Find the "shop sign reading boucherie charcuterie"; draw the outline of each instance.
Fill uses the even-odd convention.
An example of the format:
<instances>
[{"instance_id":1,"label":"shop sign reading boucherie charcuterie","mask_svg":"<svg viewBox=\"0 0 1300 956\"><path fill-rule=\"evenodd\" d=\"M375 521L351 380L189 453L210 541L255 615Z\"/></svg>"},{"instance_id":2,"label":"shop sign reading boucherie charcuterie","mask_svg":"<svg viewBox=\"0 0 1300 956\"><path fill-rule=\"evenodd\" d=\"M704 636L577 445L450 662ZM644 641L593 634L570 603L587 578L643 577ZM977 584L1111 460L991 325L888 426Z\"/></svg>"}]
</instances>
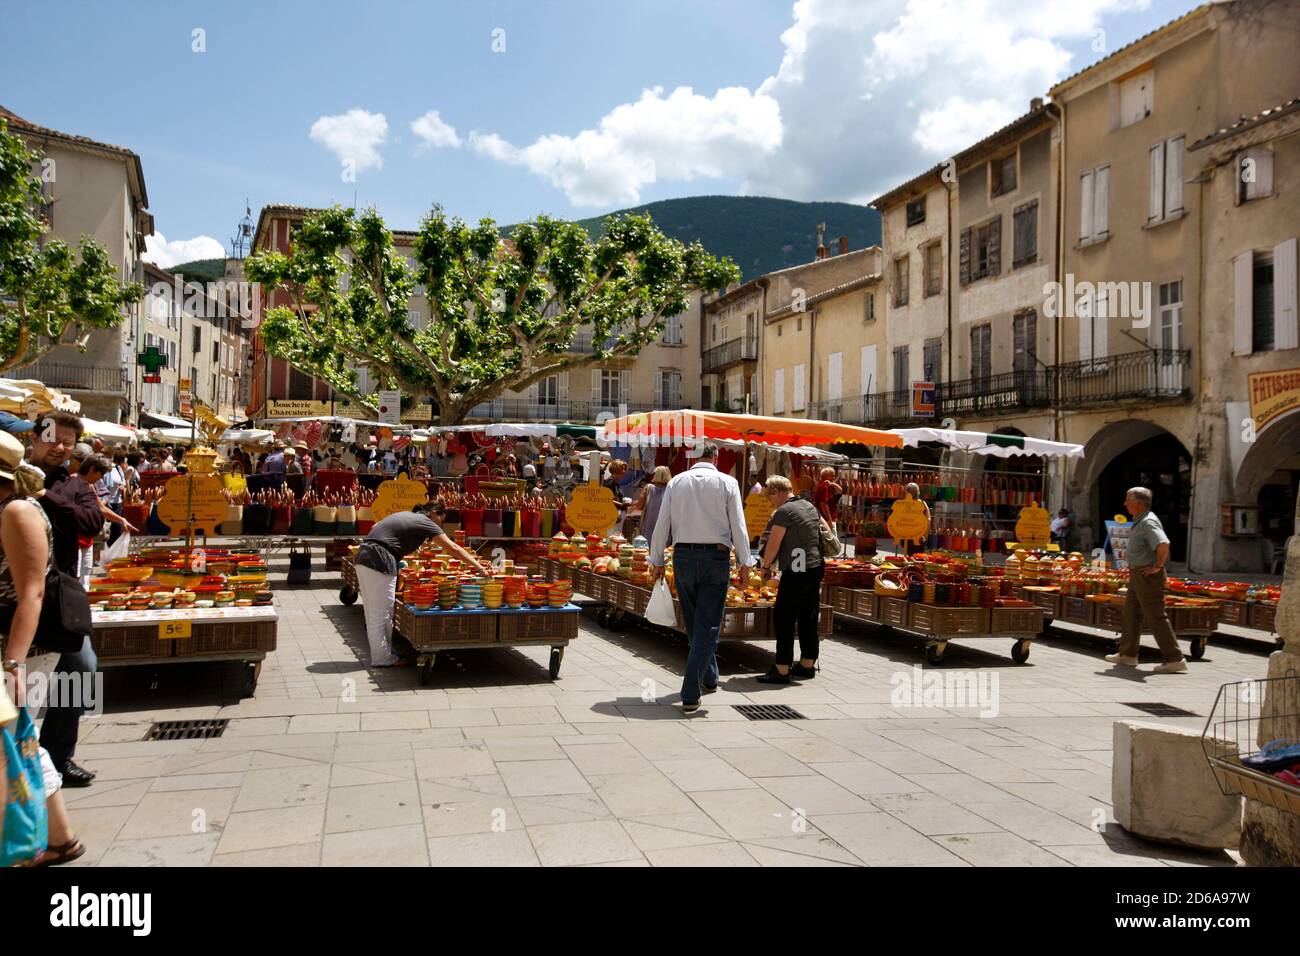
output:
<instances>
[{"instance_id":1,"label":"shop sign reading boucherie charcuterie","mask_svg":"<svg viewBox=\"0 0 1300 956\"><path fill-rule=\"evenodd\" d=\"M1279 416L1300 407L1300 368L1267 372L1252 373L1248 377L1248 389L1250 401L1250 412L1257 433Z\"/></svg>"}]
</instances>

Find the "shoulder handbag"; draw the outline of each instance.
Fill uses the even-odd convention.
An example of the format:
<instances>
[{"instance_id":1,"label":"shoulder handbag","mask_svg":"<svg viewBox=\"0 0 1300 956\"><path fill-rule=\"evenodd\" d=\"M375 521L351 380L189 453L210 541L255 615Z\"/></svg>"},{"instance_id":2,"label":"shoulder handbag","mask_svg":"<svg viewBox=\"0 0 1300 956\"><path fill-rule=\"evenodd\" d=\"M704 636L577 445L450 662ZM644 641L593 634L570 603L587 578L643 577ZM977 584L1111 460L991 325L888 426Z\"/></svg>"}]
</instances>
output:
<instances>
[{"instance_id":1,"label":"shoulder handbag","mask_svg":"<svg viewBox=\"0 0 1300 956\"><path fill-rule=\"evenodd\" d=\"M87 595L77 577L60 572L51 559L46 576L44 598L33 643L46 651L74 653L80 650L85 639L92 634L91 611ZM0 609L0 634L9 635L17 605L1 604ZM43 516L45 509L37 508Z\"/></svg>"},{"instance_id":2,"label":"shoulder handbag","mask_svg":"<svg viewBox=\"0 0 1300 956\"><path fill-rule=\"evenodd\" d=\"M819 515L818 519L819 543L823 558L839 556L843 549L842 543L824 519Z\"/></svg>"},{"instance_id":3,"label":"shoulder handbag","mask_svg":"<svg viewBox=\"0 0 1300 956\"><path fill-rule=\"evenodd\" d=\"M0 744L6 757L6 779L0 781L3 786L0 801L3 805L3 830L0 834L0 868L32 864L46 847L48 840L48 819L45 804L44 777L37 738L32 719L26 707L20 707L13 728L0 731Z\"/></svg>"}]
</instances>

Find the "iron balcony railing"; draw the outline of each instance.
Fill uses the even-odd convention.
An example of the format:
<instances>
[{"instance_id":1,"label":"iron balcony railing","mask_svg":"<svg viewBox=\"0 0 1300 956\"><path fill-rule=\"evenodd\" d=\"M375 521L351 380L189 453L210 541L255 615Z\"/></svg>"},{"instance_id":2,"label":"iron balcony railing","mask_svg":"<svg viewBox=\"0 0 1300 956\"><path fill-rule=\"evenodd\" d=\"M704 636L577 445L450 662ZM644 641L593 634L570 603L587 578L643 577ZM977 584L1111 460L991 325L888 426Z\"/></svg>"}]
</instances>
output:
<instances>
[{"instance_id":1,"label":"iron balcony railing","mask_svg":"<svg viewBox=\"0 0 1300 956\"><path fill-rule=\"evenodd\" d=\"M715 371L740 361L758 359L758 341L756 337L742 337L733 339L704 351L702 357L702 367L704 372Z\"/></svg>"},{"instance_id":2,"label":"iron balcony railing","mask_svg":"<svg viewBox=\"0 0 1300 956\"><path fill-rule=\"evenodd\" d=\"M1191 350L1152 349L1063 364L1054 368L1055 387L1054 404L1060 407L1079 407L1126 400L1150 400L1184 398L1191 395Z\"/></svg>"},{"instance_id":3,"label":"iron balcony railing","mask_svg":"<svg viewBox=\"0 0 1300 956\"><path fill-rule=\"evenodd\" d=\"M50 387L66 390L71 389L121 394L125 395L128 389L129 377L125 368L81 365L40 361L30 365L9 370L3 373L3 378L13 380L32 379L37 380Z\"/></svg>"},{"instance_id":4,"label":"iron balcony railing","mask_svg":"<svg viewBox=\"0 0 1300 956\"><path fill-rule=\"evenodd\" d=\"M938 386L936 413L941 416L985 417L1013 411L1050 406L1052 399L1052 368L1042 368L1010 372L943 383Z\"/></svg>"}]
</instances>

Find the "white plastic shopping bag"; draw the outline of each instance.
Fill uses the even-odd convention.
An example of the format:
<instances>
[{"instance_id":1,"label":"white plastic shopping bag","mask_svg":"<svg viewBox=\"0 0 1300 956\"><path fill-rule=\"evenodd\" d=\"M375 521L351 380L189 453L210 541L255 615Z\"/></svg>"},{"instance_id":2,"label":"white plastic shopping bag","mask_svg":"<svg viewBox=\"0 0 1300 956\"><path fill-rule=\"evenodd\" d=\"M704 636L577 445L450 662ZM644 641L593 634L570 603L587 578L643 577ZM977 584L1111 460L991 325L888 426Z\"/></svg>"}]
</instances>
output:
<instances>
[{"instance_id":1,"label":"white plastic shopping bag","mask_svg":"<svg viewBox=\"0 0 1300 956\"><path fill-rule=\"evenodd\" d=\"M130 532L122 532L113 544L105 548L100 555L100 565L106 567L110 561L129 557L131 536Z\"/></svg>"},{"instance_id":2,"label":"white plastic shopping bag","mask_svg":"<svg viewBox=\"0 0 1300 956\"><path fill-rule=\"evenodd\" d=\"M666 627L674 627L676 623L676 614L671 594L666 579L660 578L654 586L646 609L645 618L650 623Z\"/></svg>"}]
</instances>

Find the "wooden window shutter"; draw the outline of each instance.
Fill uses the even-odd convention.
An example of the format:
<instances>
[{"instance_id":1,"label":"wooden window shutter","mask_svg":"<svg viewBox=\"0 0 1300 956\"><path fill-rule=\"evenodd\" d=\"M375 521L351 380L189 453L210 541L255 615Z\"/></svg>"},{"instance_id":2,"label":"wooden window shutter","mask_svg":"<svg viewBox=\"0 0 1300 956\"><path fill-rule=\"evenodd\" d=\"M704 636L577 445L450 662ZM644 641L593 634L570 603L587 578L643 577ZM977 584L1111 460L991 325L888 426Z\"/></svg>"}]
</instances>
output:
<instances>
[{"instance_id":1,"label":"wooden window shutter","mask_svg":"<svg viewBox=\"0 0 1300 956\"><path fill-rule=\"evenodd\" d=\"M961 232L959 250L959 281L962 286L968 285L971 280L971 228L966 228Z\"/></svg>"},{"instance_id":2,"label":"wooden window shutter","mask_svg":"<svg viewBox=\"0 0 1300 956\"><path fill-rule=\"evenodd\" d=\"M602 370L598 368L592 368L592 402L599 405L602 399L601 389L602 379Z\"/></svg>"},{"instance_id":3,"label":"wooden window shutter","mask_svg":"<svg viewBox=\"0 0 1300 956\"><path fill-rule=\"evenodd\" d=\"M625 369L620 371L619 376L619 390L618 399L619 403L626 404L630 402L631 394L631 374L630 370Z\"/></svg>"},{"instance_id":4,"label":"wooden window shutter","mask_svg":"<svg viewBox=\"0 0 1300 956\"><path fill-rule=\"evenodd\" d=\"M1166 145L1165 168L1165 216L1171 216L1181 212L1183 208L1183 158L1185 137L1177 137L1168 141Z\"/></svg>"},{"instance_id":5,"label":"wooden window shutter","mask_svg":"<svg viewBox=\"0 0 1300 956\"><path fill-rule=\"evenodd\" d=\"M1164 202L1165 186L1165 143L1159 142L1149 150L1150 184L1148 221L1154 221L1161 219L1165 214Z\"/></svg>"},{"instance_id":6,"label":"wooden window shutter","mask_svg":"<svg viewBox=\"0 0 1300 956\"><path fill-rule=\"evenodd\" d=\"M988 274L995 276L1000 274L1001 232L1001 226L1002 218L1000 214L990 222L989 245L989 265Z\"/></svg>"},{"instance_id":7,"label":"wooden window shutter","mask_svg":"<svg viewBox=\"0 0 1300 956\"><path fill-rule=\"evenodd\" d=\"M1096 236L1101 237L1108 234L1108 210L1110 166L1102 166L1096 172L1095 195L1095 203L1093 215L1093 224Z\"/></svg>"},{"instance_id":8,"label":"wooden window shutter","mask_svg":"<svg viewBox=\"0 0 1300 956\"><path fill-rule=\"evenodd\" d=\"M1094 189L1095 174L1091 171L1082 175L1081 180L1081 210L1080 239L1089 240L1093 235Z\"/></svg>"},{"instance_id":9,"label":"wooden window shutter","mask_svg":"<svg viewBox=\"0 0 1300 956\"><path fill-rule=\"evenodd\" d=\"M1253 350L1252 334L1253 330L1252 304L1253 286L1253 250L1247 250L1233 259L1233 284L1234 294L1233 313L1234 319L1233 332L1233 355L1250 355Z\"/></svg>"},{"instance_id":10,"label":"wooden window shutter","mask_svg":"<svg viewBox=\"0 0 1300 956\"><path fill-rule=\"evenodd\" d=\"M1300 330L1297 326L1297 239L1293 237L1275 246L1273 259L1274 273L1274 321L1276 349L1291 349L1300 346Z\"/></svg>"}]
</instances>

